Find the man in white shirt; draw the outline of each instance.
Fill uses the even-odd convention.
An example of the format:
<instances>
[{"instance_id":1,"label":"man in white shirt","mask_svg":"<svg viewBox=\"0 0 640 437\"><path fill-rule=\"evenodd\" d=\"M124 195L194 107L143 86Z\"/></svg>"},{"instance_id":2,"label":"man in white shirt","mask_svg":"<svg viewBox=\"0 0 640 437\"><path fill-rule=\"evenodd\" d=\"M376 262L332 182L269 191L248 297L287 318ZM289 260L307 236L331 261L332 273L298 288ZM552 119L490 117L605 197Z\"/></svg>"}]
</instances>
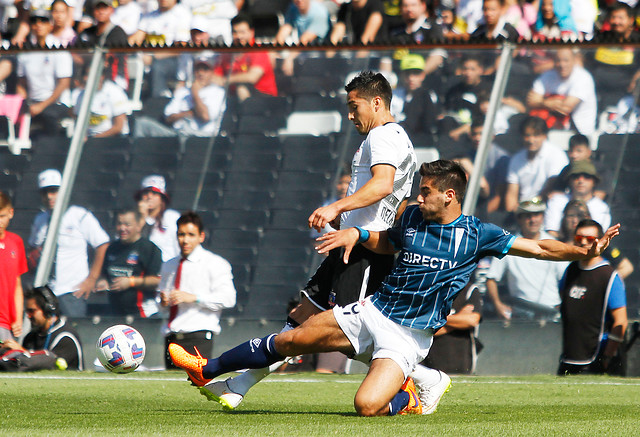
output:
<instances>
[{"instance_id":1,"label":"man in white shirt","mask_svg":"<svg viewBox=\"0 0 640 437\"><path fill-rule=\"evenodd\" d=\"M64 214L60 225L53 274L49 282L50 287L58 299L62 314L71 317L85 317L87 313L87 306L86 299L92 291L100 275L105 254L109 244L109 237L93 214L81 206L70 206ZM41 250L44 244L52 211L57 200L58 191L62 180L60 172L54 169L48 169L38 174L38 184L42 197L45 210L35 217L28 242L30 249L30 260ZM89 245L94 249L93 262L89 265L88 250Z\"/></svg>"},{"instance_id":2,"label":"man in white shirt","mask_svg":"<svg viewBox=\"0 0 640 437\"><path fill-rule=\"evenodd\" d=\"M522 316L555 317L557 313L556 307L560 304L560 297L558 291L558 283L569 263L548 261L507 255L503 259L493 258L487 276L486 286L488 296L492 300L498 315L506 320L510 320L513 312L516 317ZM545 204L538 199L521 202L516 213L517 220L520 231L517 235L525 238L540 239L550 239L554 238L542 230L545 208ZM498 292L498 284L506 274L510 303L503 303Z\"/></svg>"},{"instance_id":3,"label":"man in white shirt","mask_svg":"<svg viewBox=\"0 0 640 437\"><path fill-rule=\"evenodd\" d=\"M540 195L550 178L557 176L568 163L568 158L565 152L547 141L547 135L548 129L545 121L538 117L530 116L522 122L521 131L523 138L523 149L511 157L507 174L507 188L505 196L505 209L510 212L514 212L521 201L528 200Z\"/></svg>"},{"instance_id":4,"label":"man in white shirt","mask_svg":"<svg viewBox=\"0 0 640 437\"><path fill-rule=\"evenodd\" d=\"M527 94L527 105L534 110L541 110L548 114L547 119L550 128L567 130L576 129L580 134L588 135L594 132L596 127L597 107L597 101L594 81L592 75L580 65L579 55L571 48L559 48L555 54L554 61L554 69L545 72L534 82L532 90Z\"/></svg>"},{"instance_id":5,"label":"man in white shirt","mask_svg":"<svg viewBox=\"0 0 640 437\"><path fill-rule=\"evenodd\" d=\"M212 354L214 342L213 337L221 332L220 317L223 309L232 308L236 303L236 291L234 287L231 266L225 259L205 249L200 245L204 242L205 236L202 219L195 212L187 212L178 219L178 229L177 234L180 247L180 255L164 263L161 272L161 280L159 288L162 306L169 307L169 320L164 329L166 348L171 343L176 343L193 353ZM175 368L167 353L166 360L166 368Z\"/></svg>"}]
</instances>

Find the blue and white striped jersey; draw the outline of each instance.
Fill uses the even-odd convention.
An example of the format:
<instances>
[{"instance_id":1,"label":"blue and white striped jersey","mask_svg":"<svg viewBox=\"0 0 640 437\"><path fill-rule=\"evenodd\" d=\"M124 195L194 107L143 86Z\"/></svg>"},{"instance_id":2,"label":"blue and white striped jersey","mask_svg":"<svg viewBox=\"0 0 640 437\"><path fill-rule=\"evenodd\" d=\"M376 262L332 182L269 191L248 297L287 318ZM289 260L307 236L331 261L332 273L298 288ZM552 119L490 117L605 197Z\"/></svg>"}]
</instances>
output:
<instances>
[{"instance_id":1,"label":"blue and white striped jersey","mask_svg":"<svg viewBox=\"0 0 640 437\"><path fill-rule=\"evenodd\" d=\"M506 255L516 237L495 225L482 223L477 217L462 215L452 223L444 225L424 220L417 204L406 209L399 224L388 231L390 241L401 251L393 271L385 280L381 287L372 297L373 304L387 317L397 323L415 329L438 328L444 325L454 299L468 282L480 259L486 256L495 256L501 258Z\"/></svg>"}]
</instances>

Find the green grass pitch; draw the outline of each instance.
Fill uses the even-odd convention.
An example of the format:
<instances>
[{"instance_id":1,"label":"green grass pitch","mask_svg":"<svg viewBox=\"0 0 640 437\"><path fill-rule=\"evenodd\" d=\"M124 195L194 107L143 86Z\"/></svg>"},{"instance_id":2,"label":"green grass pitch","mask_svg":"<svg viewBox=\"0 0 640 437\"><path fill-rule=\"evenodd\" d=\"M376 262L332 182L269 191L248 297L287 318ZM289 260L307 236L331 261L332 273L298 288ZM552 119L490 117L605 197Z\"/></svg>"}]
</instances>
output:
<instances>
[{"instance_id":1,"label":"green grass pitch","mask_svg":"<svg viewBox=\"0 0 640 437\"><path fill-rule=\"evenodd\" d=\"M268 436L451 436L556 435L560 436L637 435L640 422L640 380L603 377L574 377L560 378L549 376L509 377L453 377L453 389L444 397L436 414L429 416L416 416L365 418L355 416L352 401L363 375L321 375L308 373L271 376L253 389L236 412L226 413L215 403L209 402L177 372L140 373L117 375L86 372L41 372L32 374L0 374L0 392L1 432L3 436L52 435L142 436L147 435Z\"/></svg>"}]
</instances>

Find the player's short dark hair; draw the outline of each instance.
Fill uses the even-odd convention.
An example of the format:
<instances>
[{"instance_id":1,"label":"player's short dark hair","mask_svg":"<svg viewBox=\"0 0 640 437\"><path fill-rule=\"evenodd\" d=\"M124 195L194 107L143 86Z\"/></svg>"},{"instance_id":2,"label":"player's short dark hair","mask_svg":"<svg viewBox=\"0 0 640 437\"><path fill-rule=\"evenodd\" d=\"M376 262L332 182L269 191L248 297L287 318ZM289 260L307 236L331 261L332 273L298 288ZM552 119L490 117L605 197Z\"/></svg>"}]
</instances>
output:
<instances>
[{"instance_id":1,"label":"player's short dark hair","mask_svg":"<svg viewBox=\"0 0 640 437\"><path fill-rule=\"evenodd\" d=\"M598 234L598 238L601 238L604 234L602 227L599 223L592 219L584 219L580 221L576 227L575 231L576 235L578 233L578 229L588 227L595 227L597 230Z\"/></svg>"},{"instance_id":2,"label":"player's short dark hair","mask_svg":"<svg viewBox=\"0 0 640 437\"><path fill-rule=\"evenodd\" d=\"M537 135L543 134L547 135L549 130L547 125L545 121L541 118L536 116L527 116L522 122L520 126L520 131L522 135L527 128L532 128Z\"/></svg>"},{"instance_id":3,"label":"player's short dark hair","mask_svg":"<svg viewBox=\"0 0 640 437\"><path fill-rule=\"evenodd\" d=\"M177 226L179 227L186 224L193 224L197 227L199 232L204 232L204 226L200 215L192 211L188 211L183 213L177 221Z\"/></svg>"},{"instance_id":4,"label":"player's short dark hair","mask_svg":"<svg viewBox=\"0 0 640 437\"><path fill-rule=\"evenodd\" d=\"M345 87L346 92L357 91L360 96L369 100L371 100L376 97L380 97L388 110L390 107L392 96L392 90L390 85L386 78L380 73L375 73L371 71L363 71L352 79Z\"/></svg>"},{"instance_id":5,"label":"player's short dark hair","mask_svg":"<svg viewBox=\"0 0 640 437\"><path fill-rule=\"evenodd\" d=\"M116 212L116 216L128 214L130 213L133 214L136 221L140 221L142 219L142 215L138 207L136 206L127 206L120 209Z\"/></svg>"},{"instance_id":6,"label":"player's short dark hair","mask_svg":"<svg viewBox=\"0 0 640 437\"><path fill-rule=\"evenodd\" d=\"M247 23L249 27L249 28L253 29L254 27L253 19L247 14L243 13L239 13L239 14L232 18L231 21L231 26L232 26L243 23Z\"/></svg>"},{"instance_id":7,"label":"player's short dark hair","mask_svg":"<svg viewBox=\"0 0 640 437\"><path fill-rule=\"evenodd\" d=\"M431 180L433 184L439 191L443 192L449 189L453 189L456 193L456 198L460 204L462 202L466 191L467 179L465 171L457 162L449 160L438 160L427 163L422 163L419 172L421 176Z\"/></svg>"},{"instance_id":8,"label":"player's short dark hair","mask_svg":"<svg viewBox=\"0 0 640 437\"><path fill-rule=\"evenodd\" d=\"M570 137L568 146L569 150L576 146L581 145L585 145L588 147L590 146L589 139L585 135L581 134L575 134Z\"/></svg>"},{"instance_id":9,"label":"player's short dark hair","mask_svg":"<svg viewBox=\"0 0 640 437\"><path fill-rule=\"evenodd\" d=\"M629 18L630 17L635 18L636 15L634 9L629 5L623 2L616 2L611 6L609 8L608 16L611 16L612 13L616 11L623 10L625 11Z\"/></svg>"},{"instance_id":10,"label":"player's short dark hair","mask_svg":"<svg viewBox=\"0 0 640 437\"><path fill-rule=\"evenodd\" d=\"M0 191L0 209L3 209L7 207L12 207L12 203L11 199L8 194L7 195L4 191Z\"/></svg>"}]
</instances>

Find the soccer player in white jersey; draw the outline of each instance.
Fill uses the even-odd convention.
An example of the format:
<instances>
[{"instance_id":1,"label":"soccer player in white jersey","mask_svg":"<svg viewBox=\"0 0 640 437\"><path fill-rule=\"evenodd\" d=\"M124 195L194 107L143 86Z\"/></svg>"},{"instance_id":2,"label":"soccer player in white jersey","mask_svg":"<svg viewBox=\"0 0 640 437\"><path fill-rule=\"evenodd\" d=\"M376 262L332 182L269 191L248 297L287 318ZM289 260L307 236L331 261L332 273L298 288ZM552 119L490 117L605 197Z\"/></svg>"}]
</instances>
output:
<instances>
[{"instance_id":1,"label":"soccer player in white jersey","mask_svg":"<svg viewBox=\"0 0 640 437\"><path fill-rule=\"evenodd\" d=\"M412 143L401 126L396 123L389 110L392 93L391 88L384 76L370 72L362 72L347 85L349 117L360 134L366 137L353 157L351 181L346 196L314 211L309 218L308 226L320 230L330 223L334 228L358 226L371 231L385 230L393 225L398 211L403 209L405 200L410 194L413 176L417 165ZM375 253L361 246L354 250L348 264L342 262L343 252L338 249L330 253L301 292L301 304L291 312L283 330L292 329L307 320L310 316L331 308L335 305L345 305L363 298L375 292L391 269L394 261L393 255ZM268 368L246 372L234 378L210 383L201 391L208 397L219 402L228 410L237 407L250 388L280 366L279 362Z\"/></svg>"},{"instance_id":2,"label":"soccer player in white jersey","mask_svg":"<svg viewBox=\"0 0 640 437\"><path fill-rule=\"evenodd\" d=\"M434 332L445 324L453 299L465 287L479 260L486 256L502 257L506 254L552 260L574 260L591 258L599 255L619 232L619 225L613 226L589 247L576 247L554 240L532 240L514 236L494 225L483 223L475 217L462 215L461 206L466 186L466 174L456 162L439 160L420 167L421 178L418 205L407 207L399 223L389 230L378 232L355 227L329 233L319 237L318 251L322 253L343 246L345 263L356 245L361 244L378 253L400 253L396 266L375 294L358 302L334 308L309 319L298 328L282 333L248 341L214 359L206 359L190 355L177 345L170 345L169 350L175 364L186 370L193 382L203 382L227 372L244 368L262 367L286 356L337 350L349 355L368 354L372 359L369 371L356 394L354 403L357 413L364 416L391 415L401 412L420 413L422 408L412 392L404 391L412 369L427 356Z\"/></svg>"}]
</instances>

